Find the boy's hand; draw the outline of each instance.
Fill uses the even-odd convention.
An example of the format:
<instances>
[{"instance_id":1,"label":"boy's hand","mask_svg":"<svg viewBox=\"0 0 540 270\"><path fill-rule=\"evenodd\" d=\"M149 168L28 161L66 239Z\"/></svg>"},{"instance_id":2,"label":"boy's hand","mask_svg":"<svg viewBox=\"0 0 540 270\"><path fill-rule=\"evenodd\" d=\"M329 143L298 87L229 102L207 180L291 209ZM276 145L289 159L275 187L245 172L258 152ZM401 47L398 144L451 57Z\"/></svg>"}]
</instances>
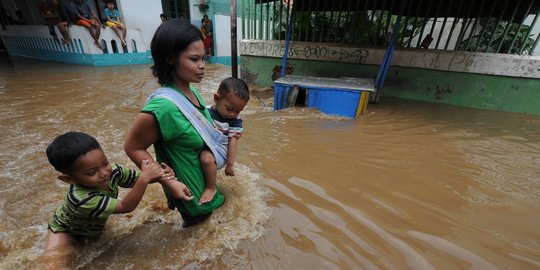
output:
<instances>
[{"instance_id":1,"label":"boy's hand","mask_svg":"<svg viewBox=\"0 0 540 270\"><path fill-rule=\"evenodd\" d=\"M190 201L194 198L187 186L186 186L182 183L178 181L167 181L166 185L171 193L172 196L177 199L181 199L185 201Z\"/></svg>"},{"instance_id":2,"label":"boy's hand","mask_svg":"<svg viewBox=\"0 0 540 270\"><path fill-rule=\"evenodd\" d=\"M141 174L139 178L143 181L145 181L148 183L153 180L156 179L160 178L163 174L163 170L160 165L156 162L153 162L147 159L146 159L142 161L141 166Z\"/></svg>"},{"instance_id":3,"label":"boy's hand","mask_svg":"<svg viewBox=\"0 0 540 270\"><path fill-rule=\"evenodd\" d=\"M234 165L228 165L227 163L225 170L226 177L227 176L235 176L234 167Z\"/></svg>"},{"instance_id":4,"label":"boy's hand","mask_svg":"<svg viewBox=\"0 0 540 270\"><path fill-rule=\"evenodd\" d=\"M161 163L162 172L163 172L160 178L160 181L178 181L172 168L165 163Z\"/></svg>"}]
</instances>

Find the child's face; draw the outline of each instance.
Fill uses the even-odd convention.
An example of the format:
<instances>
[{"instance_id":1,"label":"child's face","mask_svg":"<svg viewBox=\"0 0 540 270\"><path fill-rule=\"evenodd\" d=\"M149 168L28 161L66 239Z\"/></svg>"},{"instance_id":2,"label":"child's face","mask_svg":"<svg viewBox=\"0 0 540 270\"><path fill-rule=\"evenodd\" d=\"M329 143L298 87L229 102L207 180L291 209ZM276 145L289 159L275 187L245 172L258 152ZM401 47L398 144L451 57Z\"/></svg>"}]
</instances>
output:
<instances>
[{"instance_id":1,"label":"child's face","mask_svg":"<svg viewBox=\"0 0 540 270\"><path fill-rule=\"evenodd\" d=\"M227 92L223 97L218 94L214 94L214 100L216 104L216 110L220 116L228 120L237 118L239 114L245 107L248 101L240 98L235 95L235 94L231 92Z\"/></svg>"},{"instance_id":2,"label":"child's face","mask_svg":"<svg viewBox=\"0 0 540 270\"><path fill-rule=\"evenodd\" d=\"M174 63L175 69L175 80L182 82L191 82L198 83L204 78L205 70L205 64L204 59L205 53L203 41L199 40L194 42L193 42L183 51L179 53L177 58Z\"/></svg>"},{"instance_id":3,"label":"child's face","mask_svg":"<svg viewBox=\"0 0 540 270\"><path fill-rule=\"evenodd\" d=\"M114 3L110 2L108 4L107 2L107 7L111 10L115 9L114 8Z\"/></svg>"},{"instance_id":4,"label":"child's face","mask_svg":"<svg viewBox=\"0 0 540 270\"><path fill-rule=\"evenodd\" d=\"M110 179L112 168L102 149L95 149L78 158L75 162L73 170L68 173L70 174L65 176L69 179L61 179L71 184L75 183L92 188L99 188L107 190Z\"/></svg>"}]
</instances>

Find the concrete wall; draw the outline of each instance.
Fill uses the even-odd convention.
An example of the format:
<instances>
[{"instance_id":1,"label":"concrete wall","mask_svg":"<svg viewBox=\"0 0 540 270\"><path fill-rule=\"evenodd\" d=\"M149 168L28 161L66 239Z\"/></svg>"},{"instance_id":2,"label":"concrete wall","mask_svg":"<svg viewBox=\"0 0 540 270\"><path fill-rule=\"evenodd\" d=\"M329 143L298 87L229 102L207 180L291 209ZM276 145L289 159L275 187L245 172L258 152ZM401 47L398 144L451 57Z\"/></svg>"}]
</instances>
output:
<instances>
[{"instance_id":1,"label":"concrete wall","mask_svg":"<svg viewBox=\"0 0 540 270\"><path fill-rule=\"evenodd\" d=\"M5 45L8 52L11 56L17 56L69 63L91 65L120 65L131 64L150 63L151 59L149 49L144 43L140 31L133 29L128 29L127 42L128 42L127 51L123 51L120 45L120 40L110 28L104 28L99 39L105 44L106 51L101 51L94 45L94 41L86 29L80 26L73 25L69 29L72 42L68 45L64 44L59 41L55 41L50 35L47 26L37 25L8 25L5 31L0 31L0 37ZM57 29L57 37L62 37Z\"/></svg>"}]
</instances>

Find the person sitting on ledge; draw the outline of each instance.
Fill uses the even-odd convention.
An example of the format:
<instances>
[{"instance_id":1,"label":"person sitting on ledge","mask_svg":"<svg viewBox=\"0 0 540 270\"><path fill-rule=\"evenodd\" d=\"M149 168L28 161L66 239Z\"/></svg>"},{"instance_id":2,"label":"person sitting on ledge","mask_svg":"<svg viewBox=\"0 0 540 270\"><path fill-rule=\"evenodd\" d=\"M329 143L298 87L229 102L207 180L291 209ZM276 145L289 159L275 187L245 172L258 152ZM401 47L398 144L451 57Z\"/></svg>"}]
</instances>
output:
<instances>
[{"instance_id":1,"label":"person sitting on ledge","mask_svg":"<svg viewBox=\"0 0 540 270\"><path fill-rule=\"evenodd\" d=\"M127 46L126 38L127 32L127 31L126 27L122 24L120 19L119 12L115 7L113 1L108 1L110 2L106 2L107 7L104 11L105 16L107 20L105 24L113 30L120 39L123 47Z\"/></svg>"},{"instance_id":2,"label":"person sitting on ledge","mask_svg":"<svg viewBox=\"0 0 540 270\"><path fill-rule=\"evenodd\" d=\"M89 5L81 0L74 0L71 4L71 8L72 12L76 15L77 19L76 24L85 27L90 33L95 42L94 43L99 49L104 50L99 41L100 33L100 27L105 27L100 23L99 19L94 12L90 9Z\"/></svg>"}]
</instances>

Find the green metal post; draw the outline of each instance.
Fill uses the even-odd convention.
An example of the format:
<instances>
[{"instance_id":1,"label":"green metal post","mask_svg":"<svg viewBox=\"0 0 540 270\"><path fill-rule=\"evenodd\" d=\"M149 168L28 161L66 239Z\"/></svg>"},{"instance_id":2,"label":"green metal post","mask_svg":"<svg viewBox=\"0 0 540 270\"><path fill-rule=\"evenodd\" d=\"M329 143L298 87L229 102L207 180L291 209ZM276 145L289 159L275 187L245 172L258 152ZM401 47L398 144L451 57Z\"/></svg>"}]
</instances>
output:
<instances>
[{"instance_id":1,"label":"green metal post","mask_svg":"<svg viewBox=\"0 0 540 270\"><path fill-rule=\"evenodd\" d=\"M315 9L317 10L317 14L315 16L315 24L317 23L316 19L319 14L318 15L321 5L321 0L317 0L316 3L316 7ZM316 36L316 27L313 27L313 31L312 40L310 41L315 42Z\"/></svg>"},{"instance_id":2,"label":"green metal post","mask_svg":"<svg viewBox=\"0 0 540 270\"><path fill-rule=\"evenodd\" d=\"M246 35L248 39L253 39L251 33L251 2L254 0L246 0L247 2L247 16L246 31Z\"/></svg>"},{"instance_id":3,"label":"green metal post","mask_svg":"<svg viewBox=\"0 0 540 270\"><path fill-rule=\"evenodd\" d=\"M329 29L328 29L326 37L325 42L331 42L335 41L331 39L332 31L331 27L334 22L333 23L334 11L335 4L337 1L335 0L330 2L332 2L332 4L330 8L330 16L329 23L330 21Z\"/></svg>"},{"instance_id":4,"label":"green metal post","mask_svg":"<svg viewBox=\"0 0 540 270\"><path fill-rule=\"evenodd\" d=\"M489 40L485 50L484 52L488 52L489 48L491 48L491 46L494 40L495 35L497 31L495 31L502 19L502 17L506 11L507 6L509 2L510 1L502 1L504 2L504 6L502 9L497 21L495 25L495 28Z\"/></svg>"},{"instance_id":5,"label":"green metal post","mask_svg":"<svg viewBox=\"0 0 540 270\"><path fill-rule=\"evenodd\" d=\"M309 28L311 19L312 9L312 0L310 0L309 3L307 13L308 16L307 23L305 31L305 40L303 41L307 42L309 38Z\"/></svg>"},{"instance_id":6,"label":"green metal post","mask_svg":"<svg viewBox=\"0 0 540 270\"><path fill-rule=\"evenodd\" d=\"M459 18L455 17L454 16L453 20L449 35L448 36L446 43L444 47L444 50L447 50L450 41L458 21L459 21ZM463 5L464 0L460 0L457 11L458 10L462 10L461 9Z\"/></svg>"},{"instance_id":7,"label":"green metal post","mask_svg":"<svg viewBox=\"0 0 540 270\"><path fill-rule=\"evenodd\" d=\"M343 4L343 0L341 0L338 8L338 13L337 24L336 24L338 28L338 30L341 24L341 19ZM338 33L335 33L336 38L335 41L336 42L338 42L338 38L336 34ZM340 43L341 42L342 42L344 38L345 37L341 37Z\"/></svg>"},{"instance_id":8,"label":"green metal post","mask_svg":"<svg viewBox=\"0 0 540 270\"><path fill-rule=\"evenodd\" d=\"M501 41L497 47L497 48L495 51L495 53L499 53L502 46L505 38L508 33L509 30L512 25L513 20L521 3L521 0L518 0L518 2L515 8L510 20L509 20L504 32L501 38Z\"/></svg>"},{"instance_id":9,"label":"green metal post","mask_svg":"<svg viewBox=\"0 0 540 270\"><path fill-rule=\"evenodd\" d=\"M439 1L439 4L437 5L437 9L434 19L434 21L431 27L430 34L433 38L433 34L435 26L437 22L437 20L439 17L441 6L443 2L444 1Z\"/></svg>"},{"instance_id":10,"label":"green metal post","mask_svg":"<svg viewBox=\"0 0 540 270\"><path fill-rule=\"evenodd\" d=\"M241 12L242 20L242 39L245 39L245 9L244 11L245 7L245 0L242 0L242 14Z\"/></svg>"},{"instance_id":11,"label":"green metal post","mask_svg":"<svg viewBox=\"0 0 540 270\"><path fill-rule=\"evenodd\" d=\"M362 1L357 1L356 9L357 13L356 14L359 19L360 16L360 2ZM361 31L358 30L354 31L354 36L353 41L357 41L359 36L360 32ZM368 2L366 1L364 6L363 13L367 14L367 8ZM357 25L357 23L354 24ZM363 43L362 45L364 45Z\"/></svg>"},{"instance_id":12,"label":"green metal post","mask_svg":"<svg viewBox=\"0 0 540 270\"><path fill-rule=\"evenodd\" d=\"M298 25L297 26L298 30L297 39L299 41L301 41L301 33L303 28L301 27L303 22L304 16L300 16L301 20L300 20ZM303 12L300 14L304 15L306 14L304 10L305 6L305 1L307 0L305 0L301 2L300 10L302 11L297 11L296 17L297 15L298 17L298 13L301 12ZM299 7L298 4L297 7Z\"/></svg>"},{"instance_id":13,"label":"green metal post","mask_svg":"<svg viewBox=\"0 0 540 270\"><path fill-rule=\"evenodd\" d=\"M424 33L425 27L428 21L429 23L429 17L425 16L424 19L425 20L421 28L420 35L419 33L419 38L418 38L416 47L419 48L423 39L422 37ZM428 8L427 10L428 12L431 11L432 4L433 0L429 0Z\"/></svg>"},{"instance_id":14,"label":"green metal post","mask_svg":"<svg viewBox=\"0 0 540 270\"><path fill-rule=\"evenodd\" d=\"M527 39L529 36L533 28L536 24L537 20L540 16L540 10L535 16L532 23L531 24L527 33L520 48L518 53L521 54L522 54L523 51L526 44ZM540 39L540 35L539 33L535 43L536 45ZM533 55L532 54L534 47L533 48L529 53L529 54Z\"/></svg>"},{"instance_id":15,"label":"green metal post","mask_svg":"<svg viewBox=\"0 0 540 270\"><path fill-rule=\"evenodd\" d=\"M369 18L370 23L374 23L373 22L375 15L375 11L377 8L377 1L373 1L373 6L371 10L370 20ZM372 41L372 27L370 27L368 34L368 44L372 44L371 39Z\"/></svg>"},{"instance_id":16,"label":"green metal post","mask_svg":"<svg viewBox=\"0 0 540 270\"><path fill-rule=\"evenodd\" d=\"M406 29L408 25L410 17L410 15L412 12L413 5L411 4L415 1L413 0L411 0L411 2L409 5L407 10L405 12L404 10L403 16L405 16L405 19L401 27L400 28ZM398 38L398 42L395 44L400 45L401 45L405 37L405 32L404 30ZM409 38L410 39L411 39L410 35Z\"/></svg>"},{"instance_id":17,"label":"green metal post","mask_svg":"<svg viewBox=\"0 0 540 270\"><path fill-rule=\"evenodd\" d=\"M386 0L383 0L383 4L379 12L379 16L377 24L377 31L375 34L375 45L377 42L378 36L380 35L383 21L384 9L384 8L386 4ZM383 44L379 44L381 45L385 44L383 40ZM384 38L382 39L384 40Z\"/></svg>"},{"instance_id":18,"label":"green metal post","mask_svg":"<svg viewBox=\"0 0 540 270\"><path fill-rule=\"evenodd\" d=\"M422 4L423 0L420 0L417 6L416 13L416 14L413 20L413 26L411 36L408 41L407 47L409 48L411 47L412 39L413 39L416 28L416 23L417 23L420 10L420 8ZM412 7L412 2L411 4L411 9Z\"/></svg>"},{"instance_id":19,"label":"green metal post","mask_svg":"<svg viewBox=\"0 0 540 270\"><path fill-rule=\"evenodd\" d=\"M459 46L465 34L470 23L470 15L475 2L474 1L470 1L470 5L465 18L463 18L462 26L459 33L457 43L456 41L457 46Z\"/></svg>"},{"instance_id":20,"label":"green metal post","mask_svg":"<svg viewBox=\"0 0 540 270\"><path fill-rule=\"evenodd\" d=\"M278 16L277 9L278 6L275 1L273 2L272 3L273 8L272 21L272 40L276 40L277 39L276 30L278 29L277 22L276 24Z\"/></svg>"},{"instance_id":21,"label":"green metal post","mask_svg":"<svg viewBox=\"0 0 540 270\"><path fill-rule=\"evenodd\" d=\"M354 12L352 9L352 1L348 1L348 5L346 14L347 14L345 21L346 21L344 25L345 33L344 32L345 36L342 39L342 43L348 42L346 34L347 36L347 33L349 37L352 37L352 26L351 28L352 15Z\"/></svg>"},{"instance_id":22,"label":"green metal post","mask_svg":"<svg viewBox=\"0 0 540 270\"><path fill-rule=\"evenodd\" d=\"M266 4L266 36L265 34L266 40L269 40L270 32L270 4L268 1Z\"/></svg>"},{"instance_id":23,"label":"green metal post","mask_svg":"<svg viewBox=\"0 0 540 270\"><path fill-rule=\"evenodd\" d=\"M321 20L320 29L319 42L321 42L323 41L324 27L324 23L322 19ZM322 17L326 18L326 12L325 12L327 5L326 5L327 3L328 2L323 0L322 11L323 16ZM319 12L321 12L320 10Z\"/></svg>"},{"instance_id":24,"label":"green metal post","mask_svg":"<svg viewBox=\"0 0 540 270\"><path fill-rule=\"evenodd\" d=\"M480 34L480 37L477 41L476 45L473 50L473 51L477 51L480 44L483 40L484 39L484 35L486 32L489 24L491 20L492 14L494 10L495 6L497 6L497 1L499 0L493 0L496 2L491 3L491 6L488 17L487 17L485 25L482 30Z\"/></svg>"},{"instance_id":25,"label":"green metal post","mask_svg":"<svg viewBox=\"0 0 540 270\"><path fill-rule=\"evenodd\" d=\"M519 26L514 34L514 36L511 42L511 44L507 51L508 55L510 53L512 48L514 45L519 32L525 21L527 16L528 15L533 4L533 1L531 1L524 16L522 21L521 22ZM524 43L527 37L527 36L524 37Z\"/></svg>"},{"instance_id":26,"label":"green metal post","mask_svg":"<svg viewBox=\"0 0 540 270\"><path fill-rule=\"evenodd\" d=\"M480 18L480 11L482 11L484 7L486 0L483 0L481 3L480 9L478 14L475 20L470 33L469 36L468 40L465 47L464 51L467 51L473 38L471 37L473 37L476 30L476 27Z\"/></svg>"},{"instance_id":27,"label":"green metal post","mask_svg":"<svg viewBox=\"0 0 540 270\"><path fill-rule=\"evenodd\" d=\"M449 14L450 11L453 4L454 0L450 0L450 1L447 12L443 21L442 25L440 29L441 29L439 33L435 47L437 49L438 49L441 38L444 32L444 30Z\"/></svg>"},{"instance_id":28,"label":"green metal post","mask_svg":"<svg viewBox=\"0 0 540 270\"><path fill-rule=\"evenodd\" d=\"M281 40L281 36L282 22L283 5L283 0L279 0L280 4L279 13L278 33L279 35L278 39Z\"/></svg>"},{"instance_id":29,"label":"green metal post","mask_svg":"<svg viewBox=\"0 0 540 270\"><path fill-rule=\"evenodd\" d=\"M265 26L264 21L265 23L264 16L264 3L261 1L259 4L259 26L258 28L260 33L259 34L260 38L258 39L262 40L266 39Z\"/></svg>"},{"instance_id":30,"label":"green metal post","mask_svg":"<svg viewBox=\"0 0 540 270\"><path fill-rule=\"evenodd\" d=\"M391 24L392 14L389 10L385 26L386 31L388 31L388 29L392 28ZM396 1L392 0L390 4L390 10L394 10L393 9L395 2ZM385 40L384 46L387 46L388 44L387 40Z\"/></svg>"}]
</instances>

